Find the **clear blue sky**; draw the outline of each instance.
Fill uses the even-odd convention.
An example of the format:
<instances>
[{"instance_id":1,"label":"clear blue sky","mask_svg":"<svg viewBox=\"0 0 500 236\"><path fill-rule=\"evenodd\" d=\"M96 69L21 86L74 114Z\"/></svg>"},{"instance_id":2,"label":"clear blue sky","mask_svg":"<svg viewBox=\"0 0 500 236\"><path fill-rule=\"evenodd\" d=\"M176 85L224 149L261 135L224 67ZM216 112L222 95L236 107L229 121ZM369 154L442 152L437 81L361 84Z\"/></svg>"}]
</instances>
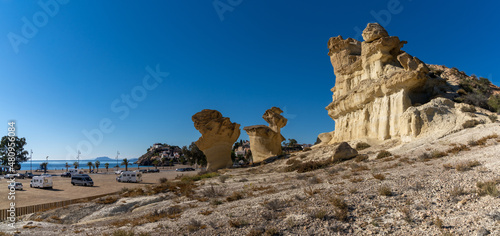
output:
<instances>
[{"instance_id":1,"label":"clear blue sky","mask_svg":"<svg viewBox=\"0 0 500 236\"><path fill-rule=\"evenodd\" d=\"M27 149L33 149L35 159L74 159L79 144L84 160L100 156L115 157L118 149L121 153L120 158L133 158L142 155L151 144L159 142L182 146L197 140L201 136L192 124L191 116L202 109L215 109L243 126L266 124L261 117L265 110L275 106L282 108L289 123L281 131L286 138L295 138L300 143L313 143L319 133L334 130L334 124L324 108L331 102L331 92L335 79L327 52L327 41L331 36L356 37L356 27L362 30L370 22L380 22L389 33L409 42L403 49L427 63L456 67L468 73L489 78L496 84L500 84L499 43L500 4L495 1L412 1L408 0L364 1L233 1L220 0L218 12L211 1L117 1L62 1L56 5L47 5L48 12L36 1L0 0L0 48L1 108L0 119L7 135L7 121L16 120L18 136L27 138ZM147 66L156 71L158 65L162 83L148 76ZM85 130L94 133L92 140L83 135ZM243 129L240 139L249 139ZM103 132L102 138L93 131ZM41 0L41 4L55 1ZM127 95L132 102L126 102Z\"/></svg>"}]
</instances>

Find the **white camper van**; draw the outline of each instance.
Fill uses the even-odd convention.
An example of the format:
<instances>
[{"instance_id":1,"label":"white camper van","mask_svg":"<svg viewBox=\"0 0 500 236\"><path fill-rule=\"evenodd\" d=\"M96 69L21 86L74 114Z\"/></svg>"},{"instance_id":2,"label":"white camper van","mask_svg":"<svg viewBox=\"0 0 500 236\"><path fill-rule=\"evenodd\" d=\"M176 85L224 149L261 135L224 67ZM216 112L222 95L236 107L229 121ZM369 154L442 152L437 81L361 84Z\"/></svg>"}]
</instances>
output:
<instances>
[{"instance_id":1,"label":"white camper van","mask_svg":"<svg viewBox=\"0 0 500 236\"><path fill-rule=\"evenodd\" d=\"M81 171L77 169L69 169L68 172L70 175L69 177L74 176L72 175L83 174L83 171Z\"/></svg>"},{"instance_id":2,"label":"white camper van","mask_svg":"<svg viewBox=\"0 0 500 236\"><path fill-rule=\"evenodd\" d=\"M30 187L35 188L48 188L52 189L53 185L52 177L50 176L34 176L31 181L30 183Z\"/></svg>"},{"instance_id":3,"label":"white camper van","mask_svg":"<svg viewBox=\"0 0 500 236\"><path fill-rule=\"evenodd\" d=\"M119 177L118 177L115 179L119 182L135 182L135 183L143 181L142 180L142 174L139 172L127 171L125 171L121 173Z\"/></svg>"}]
</instances>

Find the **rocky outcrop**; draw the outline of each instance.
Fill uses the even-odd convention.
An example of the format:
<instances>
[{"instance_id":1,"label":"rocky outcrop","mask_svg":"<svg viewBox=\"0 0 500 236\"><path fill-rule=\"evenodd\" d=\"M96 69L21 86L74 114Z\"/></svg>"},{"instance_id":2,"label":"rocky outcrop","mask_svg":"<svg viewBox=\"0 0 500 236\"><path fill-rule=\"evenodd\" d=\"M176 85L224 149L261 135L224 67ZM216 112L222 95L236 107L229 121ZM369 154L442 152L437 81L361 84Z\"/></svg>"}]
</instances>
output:
<instances>
[{"instance_id":1,"label":"rocky outcrop","mask_svg":"<svg viewBox=\"0 0 500 236\"><path fill-rule=\"evenodd\" d=\"M269 123L269 127L264 125L257 125L245 127L244 129L249 136L250 140L250 148L252 152L253 162L258 163L272 156L280 155L282 151L281 146L281 142L286 139L281 135L280 130L282 128L287 124L287 119L280 114L283 112L280 108L273 107L265 112L263 116L264 120Z\"/></svg>"},{"instance_id":2,"label":"rocky outcrop","mask_svg":"<svg viewBox=\"0 0 500 236\"><path fill-rule=\"evenodd\" d=\"M231 151L232 146L238 138L240 134L239 124L231 122L229 118L223 117L221 113L215 110L205 109L192 116L195 128L203 135L195 143L200 150L204 153L207 159L207 171L214 171L223 168L227 168L232 166Z\"/></svg>"},{"instance_id":3,"label":"rocky outcrop","mask_svg":"<svg viewBox=\"0 0 500 236\"><path fill-rule=\"evenodd\" d=\"M333 100L326 108L330 117L335 120L335 132L321 134L322 145L327 141L331 144L344 141L363 140L370 142L379 142L389 139L415 137L422 134L422 130L431 129L427 119L416 114L417 107L439 97L453 99L457 97L458 84L450 83L441 77L431 72L428 66L417 58L410 55L401 49L407 42L401 41L395 36L390 36L383 27L375 23L370 23L363 32L364 43L351 38L343 40L342 36L332 37L328 42L329 54L336 78L335 87L331 89L333 93ZM440 114L429 114L427 113L440 110L428 110L426 114L430 117L439 117ZM446 106L454 107L445 102ZM439 100L434 105L443 101Z\"/></svg>"}]
</instances>

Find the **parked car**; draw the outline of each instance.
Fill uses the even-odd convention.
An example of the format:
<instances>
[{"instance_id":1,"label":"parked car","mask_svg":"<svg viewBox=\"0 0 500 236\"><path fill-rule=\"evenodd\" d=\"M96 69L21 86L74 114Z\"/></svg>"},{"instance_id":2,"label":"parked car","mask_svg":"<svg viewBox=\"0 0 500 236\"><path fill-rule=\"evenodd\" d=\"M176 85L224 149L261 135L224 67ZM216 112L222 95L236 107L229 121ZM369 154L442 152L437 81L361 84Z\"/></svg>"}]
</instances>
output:
<instances>
[{"instance_id":1,"label":"parked car","mask_svg":"<svg viewBox=\"0 0 500 236\"><path fill-rule=\"evenodd\" d=\"M9 183L8 188L9 189L11 189L13 186L15 190L23 190L23 186L22 183L18 182L13 182L15 183Z\"/></svg>"},{"instance_id":2,"label":"parked car","mask_svg":"<svg viewBox=\"0 0 500 236\"><path fill-rule=\"evenodd\" d=\"M30 183L30 187L35 188L47 188L52 189L53 185L52 177L50 176L34 176L31 181Z\"/></svg>"},{"instance_id":3,"label":"parked car","mask_svg":"<svg viewBox=\"0 0 500 236\"><path fill-rule=\"evenodd\" d=\"M175 170L181 172L188 171L195 171L195 169L193 168L178 168Z\"/></svg>"},{"instance_id":4,"label":"parked car","mask_svg":"<svg viewBox=\"0 0 500 236\"><path fill-rule=\"evenodd\" d=\"M115 170L115 174L119 175L120 174L124 171L121 170L117 170L116 172Z\"/></svg>"},{"instance_id":5,"label":"parked car","mask_svg":"<svg viewBox=\"0 0 500 236\"><path fill-rule=\"evenodd\" d=\"M20 173L16 173L18 174L15 174L15 178L22 179L26 178L25 177L25 175Z\"/></svg>"},{"instance_id":6,"label":"parked car","mask_svg":"<svg viewBox=\"0 0 500 236\"><path fill-rule=\"evenodd\" d=\"M30 172L26 173L25 176L27 178L31 178L29 179L33 178L34 175Z\"/></svg>"},{"instance_id":7,"label":"parked car","mask_svg":"<svg viewBox=\"0 0 500 236\"><path fill-rule=\"evenodd\" d=\"M61 177L71 177L71 173L67 172L63 172L61 175Z\"/></svg>"},{"instance_id":8,"label":"parked car","mask_svg":"<svg viewBox=\"0 0 500 236\"><path fill-rule=\"evenodd\" d=\"M16 174L8 174L4 175L4 177L5 179L16 178Z\"/></svg>"},{"instance_id":9,"label":"parked car","mask_svg":"<svg viewBox=\"0 0 500 236\"><path fill-rule=\"evenodd\" d=\"M158 169L150 169L146 172L151 173L157 173L161 171Z\"/></svg>"},{"instance_id":10,"label":"parked car","mask_svg":"<svg viewBox=\"0 0 500 236\"><path fill-rule=\"evenodd\" d=\"M85 174L79 174L75 175L72 175L71 178L71 184L74 185L91 186L95 185L94 184L93 180L91 179L89 175Z\"/></svg>"},{"instance_id":11,"label":"parked car","mask_svg":"<svg viewBox=\"0 0 500 236\"><path fill-rule=\"evenodd\" d=\"M142 169L137 172L143 173L147 173L149 171L145 169Z\"/></svg>"}]
</instances>

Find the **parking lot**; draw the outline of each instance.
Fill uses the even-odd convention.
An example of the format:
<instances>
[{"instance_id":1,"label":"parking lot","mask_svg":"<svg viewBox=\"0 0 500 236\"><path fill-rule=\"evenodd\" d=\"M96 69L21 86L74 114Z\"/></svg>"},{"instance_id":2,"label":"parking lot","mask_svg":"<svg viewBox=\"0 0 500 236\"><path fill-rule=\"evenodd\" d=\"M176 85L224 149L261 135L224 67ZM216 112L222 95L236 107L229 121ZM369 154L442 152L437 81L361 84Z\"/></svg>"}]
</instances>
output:
<instances>
[{"instance_id":1,"label":"parking lot","mask_svg":"<svg viewBox=\"0 0 500 236\"><path fill-rule=\"evenodd\" d=\"M162 170L158 173L146 173L142 174L142 183L120 183L116 181L116 176L112 170L106 173L88 174L94 180L94 187L74 186L71 183L71 178L67 178L58 176L53 176L53 189L44 189L30 188L30 183L31 179L16 179L16 182L21 182L25 190L15 190L15 201L16 207L26 206L74 199L115 192L120 190L124 187L130 188L158 183L158 180L163 177L172 180L178 175L195 175L199 171L179 172L172 170ZM2 201L0 201L0 209L6 209L12 201L8 199L9 194L8 183L9 180L2 177L0 181L0 194ZM59 174L63 173L60 171L49 174Z\"/></svg>"}]
</instances>

